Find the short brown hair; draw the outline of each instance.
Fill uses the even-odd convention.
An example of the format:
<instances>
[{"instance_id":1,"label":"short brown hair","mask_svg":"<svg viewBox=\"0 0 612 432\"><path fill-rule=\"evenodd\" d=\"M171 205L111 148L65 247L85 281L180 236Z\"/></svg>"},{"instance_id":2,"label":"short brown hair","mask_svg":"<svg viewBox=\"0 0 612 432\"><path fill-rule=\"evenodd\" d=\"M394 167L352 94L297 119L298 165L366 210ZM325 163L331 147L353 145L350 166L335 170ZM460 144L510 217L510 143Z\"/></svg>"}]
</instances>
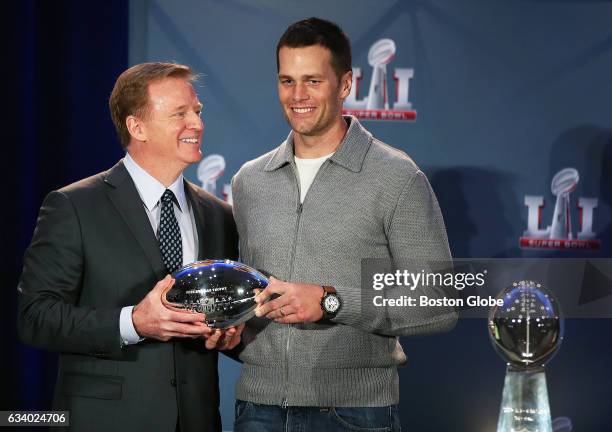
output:
<instances>
[{"instance_id":1,"label":"short brown hair","mask_svg":"<svg viewBox=\"0 0 612 432\"><path fill-rule=\"evenodd\" d=\"M341 28L336 24L330 21L315 17L311 17L294 23L289 26L281 37L277 45L276 51L277 65L277 72L279 69L279 52L282 47L297 48L307 47L315 45L320 45L328 49L331 53L331 64L339 80L346 72L352 71L352 60L350 40Z\"/></svg>"},{"instance_id":2,"label":"short brown hair","mask_svg":"<svg viewBox=\"0 0 612 432\"><path fill-rule=\"evenodd\" d=\"M151 82L170 77L184 78L189 81L195 81L197 77L189 66L174 63L156 62L138 64L126 70L118 77L111 94L109 101L110 113L122 147L127 148L131 137L126 125L126 118L132 114L144 119L149 114L149 100L148 87Z\"/></svg>"}]
</instances>

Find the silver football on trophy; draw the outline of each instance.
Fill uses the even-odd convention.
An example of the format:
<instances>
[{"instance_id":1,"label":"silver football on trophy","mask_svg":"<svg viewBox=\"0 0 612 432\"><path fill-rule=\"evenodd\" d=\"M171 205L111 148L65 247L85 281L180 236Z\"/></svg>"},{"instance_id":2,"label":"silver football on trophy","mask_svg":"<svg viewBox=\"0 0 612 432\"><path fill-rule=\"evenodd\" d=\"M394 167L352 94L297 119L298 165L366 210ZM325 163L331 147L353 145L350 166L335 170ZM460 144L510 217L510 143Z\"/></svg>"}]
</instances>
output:
<instances>
[{"instance_id":1,"label":"silver football on trophy","mask_svg":"<svg viewBox=\"0 0 612 432\"><path fill-rule=\"evenodd\" d=\"M254 300L255 294L254 289L263 290L268 284L268 279L264 274L244 264L228 260L204 260L187 265L171 275L175 280L175 284L162 294L162 301L166 307L173 310L187 312L200 312L206 314L206 323L211 327L224 328L241 324L253 316L256 305Z\"/></svg>"},{"instance_id":2,"label":"silver football on trophy","mask_svg":"<svg viewBox=\"0 0 612 432\"><path fill-rule=\"evenodd\" d=\"M491 309L488 323L490 338L498 354L511 366L517 369L529 369L542 367L546 362L550 360L559 348L563 338L563 320L559 304L553 294L542 285L533 281L520 281L514 283L502 291L497 298L503 300L503 306L496 306Z\"/></svg>"}]
</instances>

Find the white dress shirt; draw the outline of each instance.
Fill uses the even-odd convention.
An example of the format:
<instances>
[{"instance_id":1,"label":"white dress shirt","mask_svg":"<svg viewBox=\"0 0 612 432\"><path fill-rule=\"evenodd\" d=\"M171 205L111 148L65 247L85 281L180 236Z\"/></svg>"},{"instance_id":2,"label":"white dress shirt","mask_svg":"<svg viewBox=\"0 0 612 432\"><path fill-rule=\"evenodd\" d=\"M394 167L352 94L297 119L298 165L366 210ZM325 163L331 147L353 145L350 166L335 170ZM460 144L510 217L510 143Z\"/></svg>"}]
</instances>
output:
<instances>
[{"instance_id":1,"label":"white dress shirt","mask_svg":"<svg viewBox=\"0 0 612 432\"><path fill-rule=\"evenodd\" d=\"M156 236L160 220L161 211L160 200L166 189L164 185L144 170L127 153L123 162L136 187L146 213ZM174 183L168 187L174 194L178 202L173 203L174 212L181 232L183 259L183 265L193 262L197 259L198 252L198 240L195 219L191 205L186 197L182 173ZM133 305L122 308L120 316L120 327L121 341L123 345L133 344L143 340L135 330L132 319Z\"/></svg>"}]
</instances>

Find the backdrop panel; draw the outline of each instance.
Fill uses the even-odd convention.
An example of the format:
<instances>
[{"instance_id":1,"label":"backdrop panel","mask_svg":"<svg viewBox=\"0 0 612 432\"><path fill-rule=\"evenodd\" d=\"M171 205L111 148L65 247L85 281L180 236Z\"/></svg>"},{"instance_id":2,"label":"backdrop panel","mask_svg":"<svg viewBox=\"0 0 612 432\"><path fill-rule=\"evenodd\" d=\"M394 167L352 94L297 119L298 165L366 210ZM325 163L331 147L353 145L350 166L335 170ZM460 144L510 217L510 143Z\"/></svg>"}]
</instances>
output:
<instances>
[{"instance_id":1,"label":"backdrop panel","mask_svg":"<svg viewBox=\"0 0 612 432\"><path fill-rule=\"evenodd\" d=\"M612 97L612 35L609 28L612 6L609 2L569 1L488 2L484 1L358 1L312 2L232 1L143 2L130 30L138 36L130 48L132 63L147 60L174 60L189 64L204 75L199 92L205 104L204 153L222 155L226 169L201 179L195 166L187 174L223 197L232 176L241 164L275 147L289 131L277 102L275 44L289 23L312 15L339 22L353 42L353 70L360 75L359 94L351 94L354 111L366 118L370 114L363 109L372 73L367 51L382 37L395 41L395 57L386 65L388 104L382 111L407 110L416 120L364 121L365 126L381 139L407 152L427 173L442 205L454 256L461 257L593 257L610 255L612 116L608 105ZM481 431L494 429L500 403L504 366L488 344L485 320L462 320L454 331L445 335L402 340L410 362L401 371L402 423L407 430L440 431ZM612 394L607 383L612 379L607 363L612 359L612 348L599 342L612 330L610 320L569 320L563 348L549 367L549 387L553 417L570 416L577 430L599 431L612 421L607 411ZM579 183L569 196L571 223L564 242L550 242L546 229L551 223L556 199L550 186L554 175L567 166L578 171ZM233 383L240 367L228 360L222 361L223 417L226 428L232 422ZM537 223L529 225L530 215Z\"/></svg>"}]
</instances>

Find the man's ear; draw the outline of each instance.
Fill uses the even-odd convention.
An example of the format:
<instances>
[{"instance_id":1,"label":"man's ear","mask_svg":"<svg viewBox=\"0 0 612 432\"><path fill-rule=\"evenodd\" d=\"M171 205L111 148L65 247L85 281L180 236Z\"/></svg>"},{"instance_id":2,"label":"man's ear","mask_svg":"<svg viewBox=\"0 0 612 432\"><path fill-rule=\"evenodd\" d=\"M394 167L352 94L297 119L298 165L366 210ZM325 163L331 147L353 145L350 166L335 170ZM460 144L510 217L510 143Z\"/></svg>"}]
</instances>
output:
<instances>
[{"instance_id":1,"label":"man's ear","mask_svg":"<svg viewBox=\"0 0 612 432\"><path fill-rule=\"evenodd\" d=\"M352 80L353 76L352 71L348 71L343 74L340 80L340 86L341 90L340 95L341 99L346 99L350 93L352 85Z\"/></svg>"},{"instance_id":2,"label":"man's ear","mask_svg":"<svg viewBox=\"0 0 612 432\"><path fill-rule=\"evenodd\" d=\"M126 126L128 131L133 138L138 141L147 141L146 129L143 124L142 120L132 115L131 115L126 118Z\"/></svg>"}]
</instances>

